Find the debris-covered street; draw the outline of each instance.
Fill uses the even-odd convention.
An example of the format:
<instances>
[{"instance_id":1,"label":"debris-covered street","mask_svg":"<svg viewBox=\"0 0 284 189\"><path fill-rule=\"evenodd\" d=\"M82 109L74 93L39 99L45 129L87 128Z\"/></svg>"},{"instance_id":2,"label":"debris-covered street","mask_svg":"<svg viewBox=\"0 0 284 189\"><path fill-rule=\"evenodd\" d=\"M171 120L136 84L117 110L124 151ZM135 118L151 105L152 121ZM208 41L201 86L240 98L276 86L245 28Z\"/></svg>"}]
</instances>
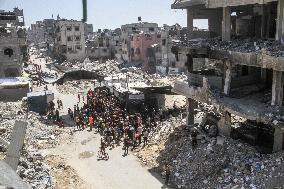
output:
<instances>
[{"instance_id":1,"label":"debris-covered street","mask_svg":"<svg viewBox=\"0 0 284 189\"><path fill-rule=\"evenodd\" d=\"M284 29L284 0L229 1L221 0L181 0L154 2L146 0L142 4L138 2L112 2L111 7L105 2L80 1L80 9L78 2L63 0L59 2L52 0L47 4L33 0L25 2L3 0L0 5L0 189L187 189L284 189L284 43L283 39ZM160 14L158 21L156 13L164 6L173 9L167 14ZM119 14L118 10L128 10L127 15ZM40 11L32 15L31 7ZM78 12L82 13L82 18L78 17ZM109 10L100 8L109 6ZM137 17L137 21L133 23L133 18Z\"/></svg>"}]
</instances>

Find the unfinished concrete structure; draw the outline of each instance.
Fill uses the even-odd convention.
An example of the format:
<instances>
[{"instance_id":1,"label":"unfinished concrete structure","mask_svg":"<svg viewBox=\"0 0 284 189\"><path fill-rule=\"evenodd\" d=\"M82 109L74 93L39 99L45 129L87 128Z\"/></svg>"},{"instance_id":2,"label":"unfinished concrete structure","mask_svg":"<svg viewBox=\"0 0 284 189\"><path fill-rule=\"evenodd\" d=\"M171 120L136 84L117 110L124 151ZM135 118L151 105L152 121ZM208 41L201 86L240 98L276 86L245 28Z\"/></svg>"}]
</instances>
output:
<instances>
[{"instance_id":1,"label":"unfinished concrete structure","mask_svg":"<svg viewBox=\"0 0 284 189\"><path fill-rule=\"evenodd\" d=\"M82 21L70 20L62 19L56 21L55 32L55 40L54 51L56 56L61 59L71 61L82 61L84 60L86 56L85 47L85 27L83 22Z\"/></svg>"},{"instance_id":2,"label":"unfinished concrete structure","mask_svg":"<svg viewBox=\"0 0 284 189\"><path fill-rule=\"evenodd\" d=\"M27 59L27 50L26 35L26 31L24 27L23 28L24 23L23 16L23 10L18 10L20 9L15 8L13 12L0 11L0 53L1 51L0 60L0 77L17 77L21 75L22 70L22 66L23 60Z\"/></svg>"},{"instance_id":3,"label":"unfinished concrete structure","mask_svg":"<svg viewBox=\"0 0 284 189\"><path fill-rule=\"evenodd\" d=\"M216 107L221 118L218 124L220 134L228 136L234 136L242 130L241 134L243 138L250 139L252 143L267 149L274 151L282 150L284 146L283 139L284 117L283 106L283 93L284 49L281 44L284 32L283 28L284 22L283 14L284 8L284 0L248 0L244 1L208 0L178 0L173 3L171 8L178 9L187 9L187 16L188 40L187 44L180 46L179 53L187 56L186 65L188 72L188 82L176 82L174 89L176 93L184 95L188 97L188 124L194 124L194 109L199 101ZM207 19L209 28L207 32L200 32L193 29L193 19ZM232 114L246 119L246 121L238 124L238 129L232 127ZM199 65L195 65L194 58L200 58L205 60L209 64Z\"/></svg>"}]
</instances>

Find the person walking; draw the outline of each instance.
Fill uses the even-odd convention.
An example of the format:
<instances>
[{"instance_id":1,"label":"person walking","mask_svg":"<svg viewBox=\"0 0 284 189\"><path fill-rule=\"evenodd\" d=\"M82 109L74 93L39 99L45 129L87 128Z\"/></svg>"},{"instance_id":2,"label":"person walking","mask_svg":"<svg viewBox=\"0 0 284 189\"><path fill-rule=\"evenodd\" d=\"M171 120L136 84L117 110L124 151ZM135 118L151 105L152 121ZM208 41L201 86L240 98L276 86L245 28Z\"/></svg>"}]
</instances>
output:
<instances>
[{"instance_id":1,"label":"person walking","mask_svg":"<svg viewBox=\"0 0 284 189\"><path fill-rule=\"evenodd\" d=\"M94 119L92 115L90 115L89 118L89 124L90 130L91 132L94 124Z\"/></svg>"},{"instance_id":2,"label":"person walking","mask_svg":"<svg viewBox=\"0 0 284 189\"><path fill-rule=\"evenodd\" d=\"M124 154L125 156L128 155L129 145L129 140L128 136L125 136L124 141Z\"/></svg>"}]
</instances>

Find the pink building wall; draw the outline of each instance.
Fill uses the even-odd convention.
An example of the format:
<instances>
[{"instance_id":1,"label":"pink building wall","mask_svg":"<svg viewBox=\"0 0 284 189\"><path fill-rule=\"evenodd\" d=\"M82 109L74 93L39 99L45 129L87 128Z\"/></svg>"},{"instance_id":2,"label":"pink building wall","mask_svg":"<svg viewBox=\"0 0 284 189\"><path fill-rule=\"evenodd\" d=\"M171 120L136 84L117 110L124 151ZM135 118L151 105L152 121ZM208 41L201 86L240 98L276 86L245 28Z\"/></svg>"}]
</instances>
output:
<instances>
[{"instance_id":1,"label":"pink building wall","mask_svg":"<svg viewBox=\"0 0 284 189\"><path fill-rule=\"evenodd\" d=\"M143 68L144 70L148 70L147 59L147 49L151 47L152 45L161 43L161 35L158 33L141 33L139 34L134 34L131 36L130 37L130 51L131 63L137 62L141 62L143 64ZM133 54L133 49L134 51L134 57ZM140 54L139 52L138 48L139 50L140 48Z\"/></svg>"}]
</instances>

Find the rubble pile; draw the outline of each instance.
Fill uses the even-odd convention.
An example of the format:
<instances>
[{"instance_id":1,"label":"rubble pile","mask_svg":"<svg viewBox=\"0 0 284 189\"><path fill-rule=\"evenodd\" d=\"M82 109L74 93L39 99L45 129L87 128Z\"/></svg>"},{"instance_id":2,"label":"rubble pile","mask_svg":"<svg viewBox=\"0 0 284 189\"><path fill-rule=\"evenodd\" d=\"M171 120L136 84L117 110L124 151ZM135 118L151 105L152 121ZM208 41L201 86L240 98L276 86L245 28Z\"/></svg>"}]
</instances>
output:
<instances>
[{"instance_id":1,"label":"rubble pile","mask_svg":"<svg viewBox=\"0 0 284 189\"><path fill-rule=\"evenodd\" d=\"M139 151L137 154L143 163L151 167L155 167L159 166L159 161L158 163L157 159L159 156L159 154L163 149L167 140L169 140L170 134L172 134L174 130L181 128L179 123L184 123L185 125L186 120L181 120L181 118L173 117L165 121L159 123L157 127L149 133L149 145L144 148L139 149Z\"/></svg>"},{"instance_id":2,"label":"rubble pile","mask_svg":"<svg viewBox=\"0 0 284 189\"><path fill-rule=\"evenodd\" d=\"M187 76L185 75L173 75L163 76L158 74L154 74L152 75L145 75L145 78L149 80L150 82L149 84L153 86L173 86L174 84L177 80L182 81L187 81Z\"/></svg>"},{"instance_id":3,"label":"rubble pile","mask_svg":"<svg viewBox=\"0 0 284 189\"><path fill-rule=\"evenodd\" d=\"M254 147L232 139L227 139L220 137L214 138L210 138L206 135L201 133L197 136L198 144L197 148L193 150L191 145L190 128L171 119L159 126L158 131L152 134L151 141L149 145L141 149L137 154L141 161L148 166L152 167L156 171L161 172L163 163L165 161L169 162L171 169L171 178L178 188L231 188L250 188L254 189L259 188L284 188L284 162L283 153L270 154L268 155L258 153Z\"/></svg>"},{"instance_id":4,"label":"rubble pile","mask_svg":"<svg viewBox=\"0 0 284 189\"><path fill-rule=\"evenodd\" d=\"M95 64L94 70L98 72L100 76L101 75L108 76L108 75L120 73L121 72L119 66L120 66L120 62L119 64L118 62L113 60L108 60L110 61L107 61L103 63L99 63Z\"/></svg>"},{"instance_id":5,"label":"rubble pile","mask_svg":"<svg viewBox=\"0 0 284 189\"><path fill-rule=\"evenodd\" d=\"M87 90L94 87L94 83L93 85L91 81L84 81L80 80L82 81L67 81L62 84L63 85L58 85L56 86L58 91L62 94L75 94L82 93Z\"/></svg>"},{"instance_id":6,"label":"rubble pile","mask_svg":"<svg viewBox=\"0 0 284 189\"><path fill-rule=\"evenodd\" d=\"M218 38L200 39L195 39L190 41L188 45L195 48L202 47L206 48L208 47L212 50L216 50L233 51L245 53L260 53L269 55L277 57L284 57L284 46L280 44L280 42L272 40L263 40L257 39L259 40L251 39L235 39L231 41L222 41L220 37L216 37Z\"/></svg>"},{"instance_id":7,"label":"rubble pile","mask_svg":"<svg viewBox=\"0 0 284 189\"><path fill-rule=\"evenodd\" d=\"M0 112L2 115L2 120L0 123L0 137L7 141L10 141L10 136L12 132L15 120L28 120L28 127L26 132L25 143L20 159L19 164L17 171L18 175L26 182L28 183L34 188L40 189L41 188L54 188L55 181L51 175L51 169L45 162L45 156L38 150L52 148L56 146L63 137L68 137L68 135L62 135L63 131L65 133L69 131L60 129L51 123L48 123L44 117L41 117L35 113L31 112L27 114L20 114L21 110L21 102L17 102L15 103L6 103L6 105L3 103L0 104L1 109ZM5 155L5 150L1 153Z\"/></svg>"}]
</instances>

